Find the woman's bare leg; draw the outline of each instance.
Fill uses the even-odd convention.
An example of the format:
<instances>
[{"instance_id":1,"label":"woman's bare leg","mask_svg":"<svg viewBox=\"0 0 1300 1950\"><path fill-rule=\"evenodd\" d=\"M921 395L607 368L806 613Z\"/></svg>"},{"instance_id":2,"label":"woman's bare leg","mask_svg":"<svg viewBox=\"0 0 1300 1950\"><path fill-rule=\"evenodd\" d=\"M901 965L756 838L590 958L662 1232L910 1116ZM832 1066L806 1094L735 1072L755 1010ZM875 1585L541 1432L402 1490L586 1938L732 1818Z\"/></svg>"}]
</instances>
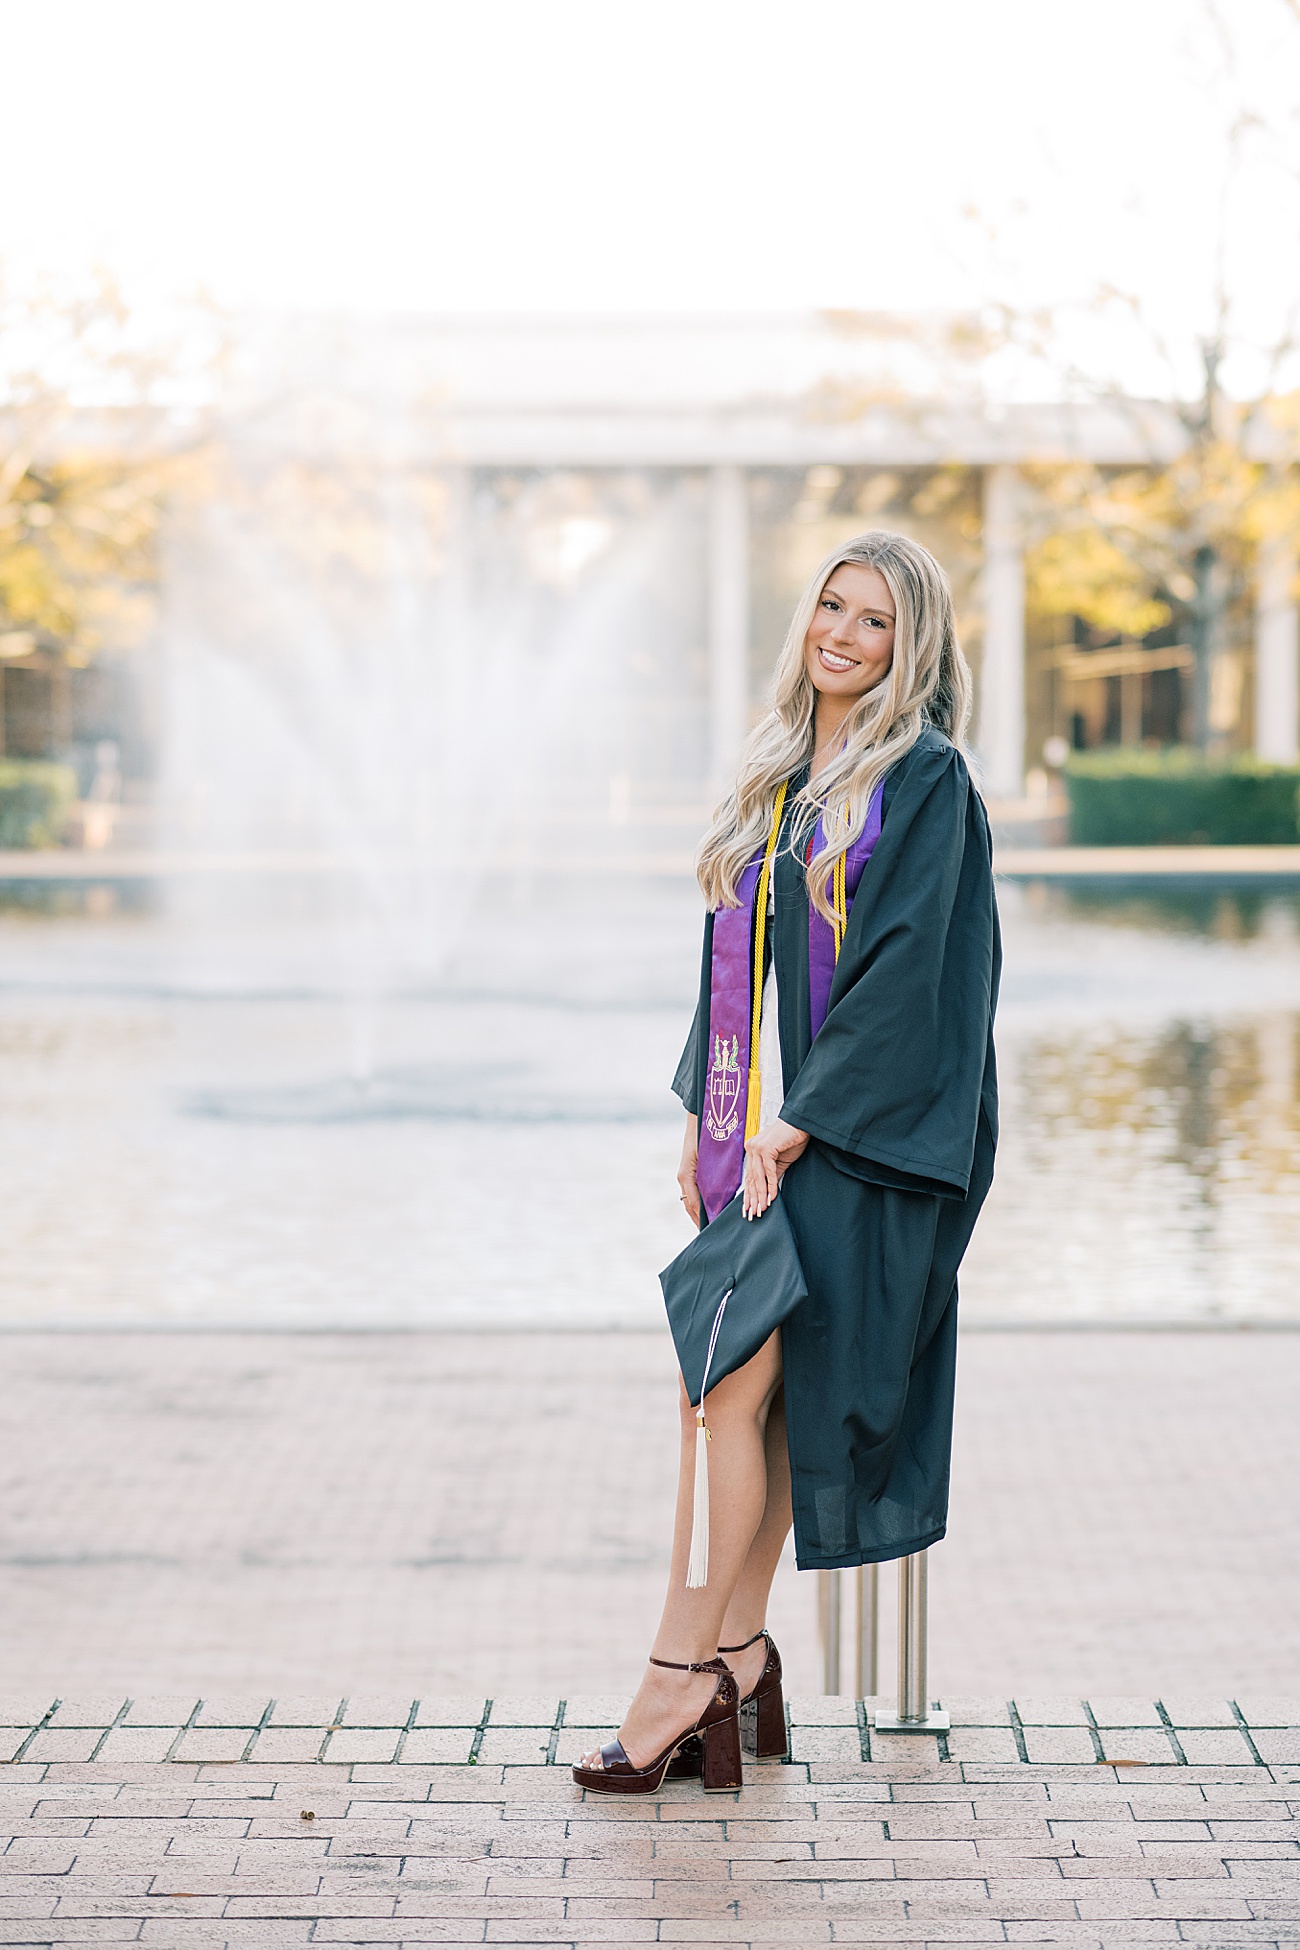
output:
<instances>
[{"instance_id":1,"label":"woman's bare leg","mask_svg":"<svg viewBox=\"0 0 1300 1950\"><path fill-rule=\"evenodd\" d=\"M766 1519L768 1499L766 1434L770 1408L781 1381L780 1336L775 1332L751 1361L708 1392L710 1543L707 1585L689 1590L685 1582L691 1542L695 1461L695 1413L681 1390L682 1436L672 1561L667 1597L652 1649L654 1656L682 1663L704 1662L715 1658L723 1621L755 1539ZM633 1765L647 1765L705 1709L715 1690L716 1678L649 1667L618 1734Z\"/></svg>"},{"instance_id":2,"label":"woman's bare leg","mask_svg":"<svg viewBox=\"0 0 1300 1950\"><path fill-rule=\"evenodd\" d=\"M722 1645L742 1646L765 1626L770 1589L792 1524L791 1481L787 1439L784 1388L781 1384L772 1399L765 1426L766 1500L763 1515L738 1579L720 1629ZM755 1685L766 1659L766 1646L761 1642L744 1652L725 1655L739 1682L742 1697Z\"/></svg>"}]
</instances>

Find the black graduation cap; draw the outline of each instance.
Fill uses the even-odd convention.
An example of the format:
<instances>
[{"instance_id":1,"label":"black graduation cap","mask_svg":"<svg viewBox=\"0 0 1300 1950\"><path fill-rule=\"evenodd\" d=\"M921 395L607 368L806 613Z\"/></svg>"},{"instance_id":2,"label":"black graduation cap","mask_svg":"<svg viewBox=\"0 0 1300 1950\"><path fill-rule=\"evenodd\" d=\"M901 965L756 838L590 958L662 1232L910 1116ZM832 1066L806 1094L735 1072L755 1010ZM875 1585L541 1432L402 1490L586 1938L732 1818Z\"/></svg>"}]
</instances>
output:
<instances>
[{"instance_id":1,"label":"black graduation cap","mask_svg":"<svg viewBox=\"0 0 1300 1950\"><path fill-rule=\"evenodd\" d=\"M745 1220L740 1193L659 1275L681 1370L692 1405L698 1405L705 1385L714 1385L745 1364L808 1295L790 1226L779 1194L758 1218Z\"/></svg>"},{"instance_id":2,"label":"black graduation cap","mask_svg":"<svg viewBox=\"0 0 1300 1950\"><path fill-rule=\"evenodd\" d=\"M744 1219L742 1194L738 1195L661 1273L660 1280L683 1379L696 1414L696 1461L693 1533L687 1587L697 1588L707 1583L708 1519L707 1429L704 1402L707 1389L744 1365L808 1295L792 1233L780 1196L754 1220Z\"/></svg>"}]
</instances>

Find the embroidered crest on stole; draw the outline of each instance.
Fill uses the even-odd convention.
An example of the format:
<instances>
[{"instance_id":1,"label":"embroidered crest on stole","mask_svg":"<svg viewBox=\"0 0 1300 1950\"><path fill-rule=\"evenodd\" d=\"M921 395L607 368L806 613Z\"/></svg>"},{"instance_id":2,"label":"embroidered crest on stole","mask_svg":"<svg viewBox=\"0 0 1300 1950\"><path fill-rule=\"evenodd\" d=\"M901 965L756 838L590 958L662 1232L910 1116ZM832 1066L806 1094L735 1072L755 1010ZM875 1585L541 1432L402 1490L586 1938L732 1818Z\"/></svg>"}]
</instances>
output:
<instances>
[{"instance_id":1,"label":"embroidered crest on stole","mask_svg":"<svg viewBox=\"0 0 1300 1950\"><path fill-rule=\"evenodd\" d=\"M738 1129L741 1088L741 1076L738 1061L738 1038L734 1035L729 1039L715 1035L713 1062L709 1072L706 1123L708 1135L716 1141L726 1141Z\"/></svg>"}]
</instances>

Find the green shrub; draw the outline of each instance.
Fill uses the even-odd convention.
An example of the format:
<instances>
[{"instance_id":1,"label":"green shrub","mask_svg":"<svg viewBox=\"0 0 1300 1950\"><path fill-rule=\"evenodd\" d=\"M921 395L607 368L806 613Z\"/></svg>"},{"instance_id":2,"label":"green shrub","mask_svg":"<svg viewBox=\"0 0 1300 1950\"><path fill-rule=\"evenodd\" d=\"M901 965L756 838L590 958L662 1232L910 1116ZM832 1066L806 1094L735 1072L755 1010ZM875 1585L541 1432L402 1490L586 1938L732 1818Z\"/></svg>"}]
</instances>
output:
<instances>
[{"instance_id":1,"label":"green shrub","mask_svg":"<svg viewBox=\"0 0 1300 1950\"><path fill-rule=\"evenodd\" d=\"M42 761L0 760L0 849L55 847L60 843L77 790L76 776L71 767Z\"/></svg>"},{"instance_id":2,"label":"green shrub","mask_svg":"<svg viewBox=\"0 0 1300 1950\"><path fill-rule=\"evenodd\" d=\"M1116 750L1074 755L1065 769L1072 843L1082 845L1294 844L1300 841L1300 769L1266 765L1249 758L1216 764L1185 750L1157 752Z\"/></svg>"}]
</instances>

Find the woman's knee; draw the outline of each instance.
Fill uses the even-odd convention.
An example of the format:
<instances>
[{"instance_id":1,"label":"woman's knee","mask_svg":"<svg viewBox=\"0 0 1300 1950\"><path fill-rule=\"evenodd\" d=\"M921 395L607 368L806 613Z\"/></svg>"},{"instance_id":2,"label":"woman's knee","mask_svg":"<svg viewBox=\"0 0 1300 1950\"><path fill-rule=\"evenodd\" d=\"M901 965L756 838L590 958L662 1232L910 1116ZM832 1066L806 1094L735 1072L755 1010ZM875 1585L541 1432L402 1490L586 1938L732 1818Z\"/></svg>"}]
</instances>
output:
<instances>
[{"instance_id":1,"label":"woman's knee","mask_svg":"<svg viewBox=\"0 0 1300 1950\"><path fill-rule=\"evenodd\" d=\"M763 1425L782 1379L779 1335L774 1334L753 1357L710 1392L710 1405L720 1414L754 1419Z\"/></svg>"},{"instance_id":2,"label":"woman's knee","mask_svg":"<svg viewBox=\"0 0 1300 1950\"><path fill-rule=\"evenodd\" d=\"M780 1334L778 1329L748 1362L708 1390L707 1406L710 1419L753 1418L762 1426L783 1382ZM694 1431L698 1410L691 1404L684 1380L679 1374L678 1406L683 1433Z\"/></svg>"},{"instance_id":3,"label":"woman's knee","mask_svg":"<svg viewBox=\"0 0 1300 1950\"><path fill-rule=\"evenodd\" d=\"M748 1389L765 1415L783 1382L783 1369L780 1331L776 1330L740 1372L746 1378Z\"/></svg>"}]
</instances>

